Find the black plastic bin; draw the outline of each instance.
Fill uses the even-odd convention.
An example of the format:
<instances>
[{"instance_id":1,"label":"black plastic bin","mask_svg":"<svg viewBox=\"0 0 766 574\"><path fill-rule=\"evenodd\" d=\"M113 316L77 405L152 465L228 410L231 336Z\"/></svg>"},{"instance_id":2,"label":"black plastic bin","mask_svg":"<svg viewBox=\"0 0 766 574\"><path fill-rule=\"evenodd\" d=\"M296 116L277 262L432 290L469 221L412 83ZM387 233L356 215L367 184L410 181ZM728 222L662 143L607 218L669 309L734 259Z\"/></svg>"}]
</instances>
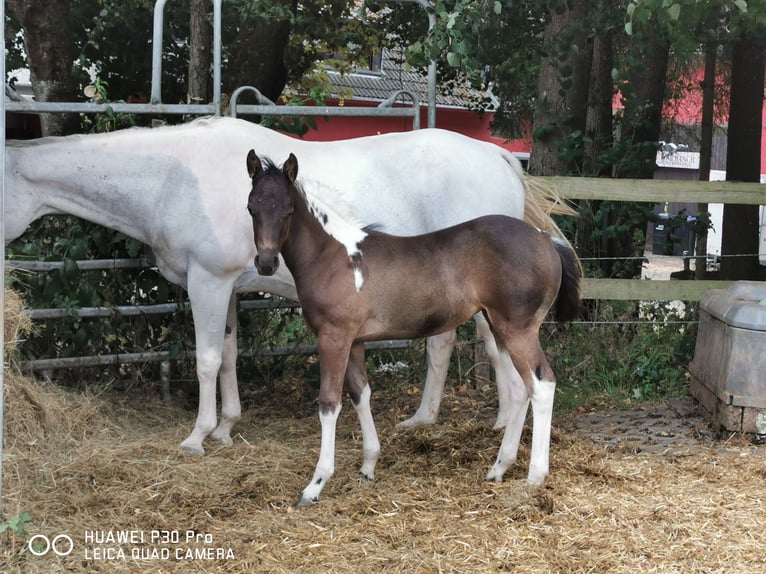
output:
<instances>
[{"instance_id":1,"label":"black plastic bin","mask_svg":"<svg viewBox=\"0 0 766 574\"><path fill-rule=\"evenodd\" d=\"M693 225L696 220L696 216L687 216L683 222L679 225L676 219L672 219L670 215L665 213L658 214L659 220L654 224L652 244L652 253L659 255L667 255L682 256L686 250L690 256L694 254L696 237L693 229Z\"/></svg>"}]
</instances>

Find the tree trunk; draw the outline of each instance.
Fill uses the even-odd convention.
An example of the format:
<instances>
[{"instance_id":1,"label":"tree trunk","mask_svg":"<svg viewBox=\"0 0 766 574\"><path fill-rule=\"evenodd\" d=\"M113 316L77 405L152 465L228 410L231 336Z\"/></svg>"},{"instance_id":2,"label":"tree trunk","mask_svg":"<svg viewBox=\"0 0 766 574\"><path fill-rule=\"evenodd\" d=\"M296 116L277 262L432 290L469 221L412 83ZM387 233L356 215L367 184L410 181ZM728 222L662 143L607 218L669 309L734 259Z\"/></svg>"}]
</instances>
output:
<instances>
[{"instance_id":1,"label":"tree trunk","mask_svg":"<svg viewBox=\"0 0 766 574\"><path fill-rule=\"evenodd\" d=\"M192 104L208 102L211 98L210 93L211 62L212 54L212 30L208 18L208 0L190 0L190 30L189 37L190 47L187 88L187 102Z\"/></svg>"},{"instance_id":2,"label":"tree trunk","mask_svg":"<svg viewBox=\"0 0 766 574\"><path fill-rule=\"evenodd\" d=\"M228 60L226 71L226 88L231 90L243 85L250 85L255 87L264 95L273 101L278 99L287 81L288 71L284 61L285 51L289 41L290 29L290 21L266 21L258 19L255 25L241 30L233 45L227 46ZM297 3L292 0L275 0L289 6L294 11Z\"/></svg>"},{"instance_id":3,"label":"tree trunk","mask_svg":"<svg viewBox=\"0 0 766 574\"><path fill-rule=\"evenodd\" d=\"M660 27L650 21L643 30L631 37L629 49L635 63L631 66L627 83L623 85L624 109L620 138L624 153L623 159L615 168L614 176L624 178L652 179L656 168L656 155L661 125L661 115L669 56L669 41L659 34ZM636 226L632 221L645 220L652 207L648 204L616 202L609 202L608 210L604 210L604 226L611 229L613 233L607 233L607 256L612 258L604 263L610 277L635 277L640 275L646 236L646 222Z\"/></svg>"},{"instance_id":4,"label":"tree trunk","mask_svg":"<svg viewBox=\"0 0 766 574\"><path fill-rule=\"evenodd\" d=\"M72 78L73 41L70 23L70 0L7 0L8 11L14 16L24 30L24 43L33 91L37 101L75 101L77 90ZM79 116L75 114L53 114L40 114L43 135L64 135L79 131Z\"/></svg>"},{"instance_id":5,"label":"tree trunk","mask_svg":"<svg viewBox=\"0 0 766 574\"><path fill-rule=\"evenodd\" d=\"M613 84L612 71L614 64L612 30L596 32L593 43L593 58L591 76L591 83L586 122L586 130L587 138L584 146L585 154L584 160L585 174L600 177L611 177L612 166L600 157L603 152L613 147ZM602 225L596 216L602 204L601 200L583 201L584 207L579 209L580 214L577 227L579 255L585 258L599 258L606 253L606 238L598 242L592 239L594 230ZM606 259L602 264L602 271L609 273L610 262Z\"/></svg>"},{"instance_id":6,"label":"tree trunk","mask_svg":"<svg viewBox=\"0 0 766 574\"><path fill-rule=\"evenodd\" d=\"M751 36L745 36L734 43L732 59L730 105L727 139L727 181L760 182L760 164L764 74L766 62L766 43ZM759 269L758 254L758 239L759 223L758 206L725 204L724 211L721 254L721 279L757 279Z\"/></svg>"},{"instance_id":7,"label":"tree trunk","mask_svg":"<svg viewBox=\"0 0 766 574\"><path fill-rule=\"evenodd\" d=\"M543 59L538 85L538 101L534 119L534 138L530 157L529 172L539 175L562 175L581 169L582 157L572 149L562 149L568 137L575 133L585 133L592 48L584 23L589 7L589 0L569 0L565 2L549 1L550 20L544 31L543 45L546 55Z\"/></svg>"}]
</instances>

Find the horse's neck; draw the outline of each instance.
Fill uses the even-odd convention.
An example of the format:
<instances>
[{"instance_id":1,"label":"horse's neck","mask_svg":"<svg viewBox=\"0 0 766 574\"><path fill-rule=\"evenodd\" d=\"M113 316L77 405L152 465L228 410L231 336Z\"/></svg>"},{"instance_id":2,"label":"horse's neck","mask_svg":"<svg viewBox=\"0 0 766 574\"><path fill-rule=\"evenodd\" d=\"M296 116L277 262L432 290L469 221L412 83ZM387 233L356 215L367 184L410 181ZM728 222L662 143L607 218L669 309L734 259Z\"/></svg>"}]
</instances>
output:
<instances>
[{"instance_id":1,"label":"horse's neck","mask_svg":"<svg viewBox=\"0 0 766 574\"><path fill-rule=\"evenodd\" d=\"M85 141L72 138L56 138L34 145L8 146L6 153L9 167L6 177L8 224L5 239L10 240L20 235L31 222L45 214L71 214L122 232L147 243L146 226L157 205L157 182L150 182L150 169L147 161L139 162L129 153L112 152L92 140Z\"/></svg>"},{"instance_id":2,"label":"horse's neck","mask_svg":"<svg viewBox=\"0 0 766 574\"><path fill-rule=\"evenodd\" d=\"M345 253L344 247L328 233L310 211L303 197L294 190L295 198L295 207L291 218L288 238L283 245L282 254L286 264L297 281L305 268L316 262L320 255L326 253L328 249L336 251L340 257Z\"/></svg>"}]
</instances>

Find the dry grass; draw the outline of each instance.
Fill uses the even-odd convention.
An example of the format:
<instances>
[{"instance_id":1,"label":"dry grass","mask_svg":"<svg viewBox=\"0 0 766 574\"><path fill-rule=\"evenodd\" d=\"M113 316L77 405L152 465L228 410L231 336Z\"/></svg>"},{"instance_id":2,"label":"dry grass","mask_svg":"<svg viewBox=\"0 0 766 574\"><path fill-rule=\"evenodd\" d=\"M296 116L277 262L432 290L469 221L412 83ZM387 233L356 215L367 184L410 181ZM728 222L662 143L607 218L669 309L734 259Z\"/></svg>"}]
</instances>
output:
<instances>
[{"instance_id":1,"label":"dry grass","mask_svg":"<svg viewBox=\"0 0 766 574\"><path fill-rule=\"evenodd\" d=\"M766 540L766 456L747 445L704 445L673 455L635 454L627 450L597 448L582 438L554 433L550 477L542 488L528 489L524 484L527 449L505 483L497 485L484 482L501 437L490 430L494 410L469 393L451 392L442 424L410 433L393 429L404 399L377 394L373 402L383 446L375 483L360 482L355 475L362 452L353 410L347 407L339 421L337 470L319 505L291 513L290 506L312 474L319 446L319 425L312 406L283 405L276 401L246 414L232 448L210 450L204 458L185 455L176 448L191 426L194 414L148 401L112 395L92 396L74 394L11 373L7 378L4 506L7 517L30 513L29 533L52 537L66 532L74 539L75 550L67 557L36 557L28 551L25 538L7 531L0 535L0 572L363 572L763 572ZM86 532L132 530L145 534L145 544L92 544L85 541ZM176 560L176 548L202 548L208 546L231 550L233 558ZM165 546L147 540L153 528L180 532L181 543ZM170 549L169 559L134 560L132 551ZM97 560L94 553L107 547L123 550L126 559ZM212 538L212 543L187 543L182 539L189 530ZM410 410L418 396L405 397Z\"/></svg>"}]
</instances>

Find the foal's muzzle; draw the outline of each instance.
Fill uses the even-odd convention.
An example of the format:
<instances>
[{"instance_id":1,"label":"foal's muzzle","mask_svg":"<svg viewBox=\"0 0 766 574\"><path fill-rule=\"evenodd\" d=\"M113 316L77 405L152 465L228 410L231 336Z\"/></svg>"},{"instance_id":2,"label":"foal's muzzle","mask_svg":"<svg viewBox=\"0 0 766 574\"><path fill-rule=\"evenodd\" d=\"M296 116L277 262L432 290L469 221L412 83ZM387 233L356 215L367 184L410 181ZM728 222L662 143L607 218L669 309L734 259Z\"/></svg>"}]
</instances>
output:
<instances>
[{"instance_id":1,"label":"foal's muzzle","mask_svg":"<svg viewBox=\"0 0 766 574\"><path fill-rule=\"evenodd\" d=\"M277 270L279 266L279 260L278 255L273 255L266 253L259 253L255 255L254 263L257 270L260 275L269 276L273 275Z\"/></svg>"}]
</instances>

